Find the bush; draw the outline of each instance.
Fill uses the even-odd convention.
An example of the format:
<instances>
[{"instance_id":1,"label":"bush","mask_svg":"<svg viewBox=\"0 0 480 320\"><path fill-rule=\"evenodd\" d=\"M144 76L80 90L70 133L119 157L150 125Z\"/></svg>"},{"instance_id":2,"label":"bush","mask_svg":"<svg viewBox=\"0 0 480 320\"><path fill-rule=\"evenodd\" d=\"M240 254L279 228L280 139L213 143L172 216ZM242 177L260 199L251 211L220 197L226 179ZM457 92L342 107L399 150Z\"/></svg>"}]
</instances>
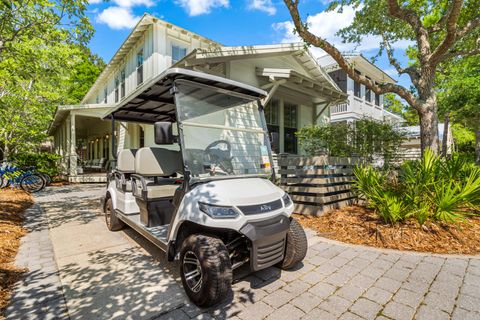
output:
<instances>
[{"instance_id":1,"label":"bush","mask_svg":"<svg viewBox=\"0 0 480 320\"><path fill-rule=\"evenodd\" d=\"M38 153L28 153L16 154L11 157L12 162L19 167L28 167L32 166L36 168L40 172L48 174L52 178L59 174L58 165L57 163L61 156L46 152L40 152Z\"/></svg>"},{"instance_id":2,"label":"bush","mask_svg":"<svg viewBox=\"0 0 480 320\"><path fill-rule=\"evenodd\" d=\"M448 222L453 222L471 215L475 211L480 209L480 168L476 167L462 158L457 156L450 160L442 159L428 149L421 159L403 163L399 171L381 171L370 166L364 166L356 167L354 171L356 179L354 183L354 190L360 197L366 200L367 206L375 210L380 217L387 223L394 224L413 217L422 225L428 220Z\"/></svg>"},{"instance_id":3,"label":"bush","mask_svg":"<svg viewBox=\"0 0 480 320\"><path fill-rule=\"evenodd\" d=\"M300 129L297 133L298 140L300 145L308 155L314 155L327 152L332 156L347 157L354 155L361 157L368 161L372 161L377 156L383 158L386 163L393 159L405 135L403 131L395 129L392 125L378 122L373 120L364 119L356 121L354 124L344 123L335 123L324 126L310 126Z\"/></svg>"}]
</instances>

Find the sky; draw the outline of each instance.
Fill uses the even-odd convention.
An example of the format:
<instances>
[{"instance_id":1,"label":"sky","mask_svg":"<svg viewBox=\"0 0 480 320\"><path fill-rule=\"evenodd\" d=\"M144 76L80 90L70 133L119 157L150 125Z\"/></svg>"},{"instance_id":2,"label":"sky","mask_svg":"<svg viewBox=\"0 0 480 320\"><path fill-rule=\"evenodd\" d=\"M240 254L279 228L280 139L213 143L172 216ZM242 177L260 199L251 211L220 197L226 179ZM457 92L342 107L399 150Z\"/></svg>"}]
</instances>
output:
<instances>
[{"instance_id":1,"label":"sky","mask_svg":"<svg viewBox=\"0 0 480 320\"><path fill-rule=\"evenodd\" d=\"M299 38L293 34L293 25L289 13L282 0L146 0L110 0L106 3L102 0L89 0L88 14L96 32L90 43L91 50L108 62L123 42L142 15L146 12L164 20L228 46L270 44L286 42L299 42ZM342 51L358 51L368 58L378 53L379 39L370 36L363 39L360 45L342 43L341 39L335 35L338 30L349 25L353 20L356 11L350 7L344 8L342 13L324 11L328 5L329 0L302 0L300 9L309 24L312 32L331 41ZM399 77L384 55L376 63L380 68L395 79L401 84L408 87L410 83L406 76ZM408 44L406 41L394 44L396 56L401 62L406 63L404 51ZM312 48L312 53L317 57L324 54L320 49Z\"/></svg>"}]
</instances>

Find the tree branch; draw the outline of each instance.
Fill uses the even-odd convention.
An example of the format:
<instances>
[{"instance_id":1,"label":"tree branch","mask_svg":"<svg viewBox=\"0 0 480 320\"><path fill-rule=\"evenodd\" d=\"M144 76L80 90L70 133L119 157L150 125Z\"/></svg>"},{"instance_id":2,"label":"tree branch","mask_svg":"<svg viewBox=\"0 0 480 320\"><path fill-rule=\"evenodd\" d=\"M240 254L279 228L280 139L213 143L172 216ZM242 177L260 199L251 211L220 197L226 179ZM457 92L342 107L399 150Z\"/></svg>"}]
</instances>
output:
<instances>
[{"instance_id":1,"label":"tree branch","mask_svg":"<svg viewBox=\"0 0 480 320\"><path fill-rule=\"evenodd\" d=\"M428 32L422 23L418 15L413 10L402 7L398 4L397 0L387 0L387 4L388 10L390 15L404 21L411 26L415 33L417 42L419 49L418 58L422 64L426 63L431 53L429 40L428 36Z\"/></svg>"},{"instance_id":2,"label":"tree branch","mask_svg":"<svg viewBox=\"0 0 480 320\"><path fill-rule=\"evenodd\" d=\"M379 84L376 83L372 80L362 75L357 74L354 68L342 55L338 49L327 41L311 33L306 25L302 21L298 9L298 0L284 0L285 3L290 12L292 18L297 32L304 41L324 50L338 63L339 67L345 71L353 80L365 85L377 94L391 93L395 93L404 99L413 107L419 111L421 107L416 98L410 91L403 87L396 84L389 83Z\"/></svg>"},{"instance_id":3,"label":"tree branch","mask_svg":"<svg viewBox=\"0 0 480 320\"><path fill-rule=\"evenodd\" d=\"M429 59L432 65L436 65L440 62L442 57L455 42L457 38L457 24L463 4L463 0L454 0L451 9L447 11L449 13L446 20L447 33L445 37L438 47L434 51Z\"/></svg>"},{"instance_id":4,"label":"tree branch","mask_svg":"<svg viewBox=\"0 0 480 320\"><path fill-rule=\"evenodd\" d=\"M467 23L463 29L457 32L456 38L459 39L463 38L466 35L473 31L480 26L480 17L479 17L476 19L472 20Z\"/></svg>"}]
</instances>

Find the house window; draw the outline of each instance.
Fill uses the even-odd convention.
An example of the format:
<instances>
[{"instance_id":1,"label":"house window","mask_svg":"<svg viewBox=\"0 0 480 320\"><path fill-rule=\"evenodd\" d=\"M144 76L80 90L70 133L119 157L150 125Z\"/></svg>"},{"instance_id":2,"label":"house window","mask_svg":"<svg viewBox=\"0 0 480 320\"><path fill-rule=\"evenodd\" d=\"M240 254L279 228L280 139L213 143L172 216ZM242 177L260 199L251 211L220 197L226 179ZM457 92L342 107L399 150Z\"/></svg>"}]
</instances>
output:
<instances>
[{"instance_id":1,"label":"house window","mask_svg":"<svg viewBox=\"0 0 480 320\"><path fill-rule=\"evenodd\" d=\"M100 95L97 95L96 98L96 103L99 104L99 99L100 101L99 96Z\"/></svg>"},{"instance_id":2,"label":"house window","mask_svg":"<svg viewBox=\"0 0 480 320\"><path fill-rule=\"evenodd\" d=\"M372 93L371 89L370 89L367 87L366 86L365 97L366 101L371 102L372 100ZM370 80L369 76L368 78L367 76L366 78Z\"/></svg>"},{"instance_id":3,"label":"house window","mask_svg":"<svg viewBox=\"0 0 480 320\"><path fill-rule=\"evenodd\" d=\"M141 49L137 54L137 69L136 67L137 75L137 86L143 83L143 68L144 58L143 49Z\"/></svg>"},{"instance_id":4,"label":"house window","mask_svg":"<svg viewBox=\"0 0 480 320\"><path fill-rule=\"evenodd\" d=\"M337 71L330 72L329 75L333 80L339 87L342 91L346 93L347 91L347 75L345 71L341 70L335 70Z\"/></svg>"},{"instance_id":5,"label":"house window","mask_svg":"<svg viewBox=\"0 0 480 320\"><path fill-rule=\"evenodd\" d=\"M119 87L120 83L118 75L115 78L115 102L117 103L119 100Z\"/></svg>"},{"instance_id":6,"label":"house window","mask_svg":"<svg viewBox=\"0 0 480 320\"><path fill-rule=\"evenodd\" d=\"M284 152L287 153L293 153L293 154L297 153L297 139L295 134L297 130L298 114L298 106L294 104L285 102L284 107Z\"/></svg>"},{"instance_id":7,"label":"house window","mask_svg":"<svg viewBox=\"0 0 480 320\"><path fill-rule=\"evenodd\" d=\"M108 91L106 86L104 89L104 98L103 102L106 104L108 100Z\"/></svg>"},{"instance_id":8,"label":"house window","mask_svg":"<svg viewBox=\"0 0 480 320\"><path fill-rule=\"evenodd\" d=\"M279 139L280 130L279 125L279 121L280 105L279 100L270 100L266 106L264 111L266 120L267 128L269 132L272 150L275 154L280 152L279 147L280 142Z\"/></svg>"},{"instance_id":9,"label":"house window","mask_svg":"<svg viewBox=\"0 0 480 320\"><path fill-rule=\"evenodd\" d=\"M380 106L380 95L376 94L375 97L375 104L376 106Z\"/></svg>"},{"instance_id":10,"label":"house window","mask_svg":"<svg viewBox=\"0 0 480 320\"><path fill-rule=\"evenodd\" d=\"M176 45L172 45L172 64L174 64L179 61L184 57L186 56L187 50L187 49Z\"/></svg>"},{"instance_id":11,"label":"house window","mask_svg":"<svg viewBox=\"0 0 480 320\"><path fill-rule=\"evenodd\" d=\"M355 81L354 82L354 96L359 97L361 97L361 84L359 82ZM355 70L355 74L356 73L360 75L361 73L357 70Z\"/></svg>"},{"instance_id":12,"label":"house window","mask_svg":"<svg viewBox=\"0 0 480 320\"><path fill-rule=\"evenodd\" d=\"M124 68L121 72L120 83L121 98L124 98L125 96L125 70Z\"/></svg>"}]
</instances>

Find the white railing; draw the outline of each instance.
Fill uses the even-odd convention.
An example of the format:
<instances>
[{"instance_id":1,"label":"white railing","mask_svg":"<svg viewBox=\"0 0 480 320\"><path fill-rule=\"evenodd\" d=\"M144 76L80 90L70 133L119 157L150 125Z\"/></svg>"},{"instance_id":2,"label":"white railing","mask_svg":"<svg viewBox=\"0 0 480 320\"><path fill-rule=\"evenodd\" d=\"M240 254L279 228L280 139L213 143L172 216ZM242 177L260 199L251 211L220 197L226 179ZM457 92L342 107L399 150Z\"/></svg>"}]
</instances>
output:
<instances>
[{"instance_id":1,"label":"white railing","mask_svg":"<svg viewBox=\"0 0 480 320\"><path fill-rule=\"evenodd\" d=\"M346 103L342 103L337 105L331 106L331 114L339 113L343 112L347 112L348 110L348 104Z\"/></svg>"}]
</instances>

